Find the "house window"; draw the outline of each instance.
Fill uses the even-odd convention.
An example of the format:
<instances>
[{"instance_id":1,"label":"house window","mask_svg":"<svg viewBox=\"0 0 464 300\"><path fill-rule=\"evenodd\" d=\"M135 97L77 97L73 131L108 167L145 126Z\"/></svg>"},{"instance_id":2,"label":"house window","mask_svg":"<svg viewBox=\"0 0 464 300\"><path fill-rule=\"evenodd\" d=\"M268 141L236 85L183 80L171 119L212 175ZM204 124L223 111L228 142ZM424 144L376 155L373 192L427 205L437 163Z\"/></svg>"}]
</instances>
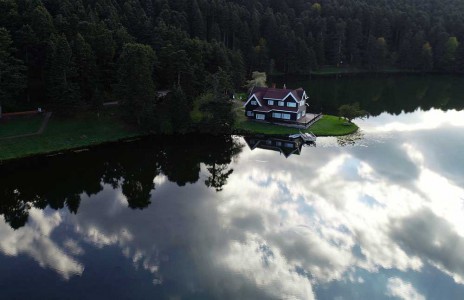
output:
<instances>
[{"instance_id":1,"label":"house window","mask_svg":"<svg viewBox=\"0 0 464 300\"><path fill-rule=\"evenodd\" d=\"M273 106L274 105L274 101L272 100L268 100L268 105L269 105Z\"/></svg>"},{"instance_id":2,"label":"house window","mask_svg":"<svg viewBox=\"0 0 464 300\"><path fill-rule=\"evenodd\" d=\"M280 119L282 118L282 113L274 113L272 114L273 118Z\"/></svg>"},{"instance_id":3,"label":"house window","mask_svg":"<svg viewBox=\"0 0 464 300\"><path fill-rule=\"evenodd\" d=\"M305 105L305 101L303 100L301 101L300 102L300 106L304 106Z\"/></svg>"},{"instance_id":4,"label":"house window","mask_svg":"<svg viewBox=\"0 0 464 300\"><path fill-rule=\"evenodd\" d=\"M285 147L288 148L294 148L294 145L291 143L285 143Z\"/></svg>"},{"instance_id":5,"label":"house window","mask_svg":"<svg viewBox=\"0 0 464 300\"><path fill-rule=\"evenodd\" d=\"M247 116L251 117L255 115L254 114L252 111L247 111Z\"/></svg>"},{"instance_id":6,"label":"house window","mask_svg":"<svg viewBox=\"0 0 464 300\"><path fill-rule=\"evenodd\" d=\"M266 143L268 145L272 145L272 140L267 140Z\"/></svg>"},{"instance_id":7,"label":"house window","mask_svg":"<svg viewBox=\"0 0 464 300\"><path fill-rule=\"evenodd\" d=\"M259 120L265 120L265 115L263 114L256 114L256 119Z\"/></svg>"},{"instance_id":8,"label":"house window","mask_svg":"<svg viewBox=\"0 0 464 300\"><path fill-rule=\"evenodd\" d=\"M302 111L302 116L305 116L306 115L306 111Z\"/></svg>"},{"instance_id":9,"label":"house window","mask_svg":"<svg viewBox=\"0 0 464 300\"><path fill-rule=\"evenodd\" d=\"M289 107L297 107L297 103L293 102L288 102L287 105Z\"/></svg>"},{"instance_id":10,"label":"house window","mask_svg":"<svg viewBox=\"0 0 464 300\"><path fill-rule=\"evenodd\" d=\"M298 113L297 118L298 119L302 118L301 117L301 113L302 112Z\"/></svg>"},{"instance_id":11,"label":"house window","mask_svg":"<svg viewBox=\"0 0 464 300\"><path fill-rule=\"evenodd\" d=\"M276 142L276 146L281 147L282 145L282 143L278 141Z\"/></svg>"},{"instance_id":12,"label":"house window","mask_svg":"<svg viewBox=\"0 0 464 300\"><path fill-rule=\"evenodd\" d=\"M278 104L278 106L285 106L285 103L283 101L279 101Z\"/></svg>"},{"instance_id":13,"label":"house window","mask_svg":"<svg viewBox=\"0 0 464 300\"><path fill-rule=\"evenodd\" d=\"M291 119L291 115L289 114L287 114L283 113L282 116L283 119L290 120Z\"/></svg>"},{"instance_id":14,"label":"house window","mask_svg":"<svg viewBox=\"0 0 464 300\"><path fill-rule=\"evenodd\" d=\"M251 100L251 105L256 106L257 105L257 101L253 100L252 102Z\"/></svg>"}]
</instances>

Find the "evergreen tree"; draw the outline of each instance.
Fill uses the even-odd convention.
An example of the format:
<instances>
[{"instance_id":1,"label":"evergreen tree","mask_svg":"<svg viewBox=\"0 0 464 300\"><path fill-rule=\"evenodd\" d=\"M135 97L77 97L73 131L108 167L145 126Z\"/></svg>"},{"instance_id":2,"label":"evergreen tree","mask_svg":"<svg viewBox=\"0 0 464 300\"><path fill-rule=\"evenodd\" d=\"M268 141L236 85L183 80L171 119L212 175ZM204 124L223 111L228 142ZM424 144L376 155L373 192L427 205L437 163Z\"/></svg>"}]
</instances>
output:
<instances>
[{"instance_id":1,"label":"evergreen tree","mask_svg":"<svg viewBox=\"0 0 464 300\"><path fill-rule=\"evenodd\" d=\"M385 38L381 37L376 39L372 36L370 36L368 41L367 58L367 64L369 68L373 70L377 70L385 65L388 52L388 50Z\"/></svg>"},{"instance_id":2,"label":"evergreen tree","mask_svg":"<svg viewBox=\"0 0 464 300\"><path fill-rule=\"evenodd\" d=\"M46 8L42 5L38 5L32 12L30 17L31 21L31 25L37 37L41 41L48 41L49 37L57 30L55 30L52 17Z\"/></svg>"},{"instance_id":3,"label":"evergreen tree","mask_svg":"<svg viewBox=\"0 0 464 300\"><path fill-rule=\"evenodd\" d=\"M171 117L171 123L175 132L185 133L187 130L191 122L190 117L190 107L188 99L186 94L185 94L180 86L173 86L172 90L168 97L169 105L169 113Z\"/></svg>"},{"instance_id":4,"label":"evergreen tree","mask_svg":"<svg viewBox=\"0 0 464 300\"><path fill-rule=\"evenodd\" d=\"M13 105L21 94L25 87L25 68L22 61L13 57L14 50L12 47L12 41L9 32L4 28L0 28L0 119L2 112L2 105Z\"/></svg>"},{"instance_id":5,"label":"evergreen tree","mask_svg":"<svg viewBox=\"0 0 464 300\"><path fill-rule=\"evenodd\" d=\"M73 45L73 62L76 67L77 71L76 77L76 81L79 86L81 96L83 101L90 102L91 100L95 100L95 93L97 86L97 80L96 73L97 69L95 57L92 50L90 45L85 41L82 35L78 34L75 39ZM98 104L100 100L93 102L93 104Z\"/></svg>"},{"instance_id":6,"label":"evergreen tree","mask_svg":"<svg viewBox=\"0 0 464 300\"><path fill-rule=\"evenodd\" d=\"M154 107L156 99L155 91L155 87L152 76L156 58L155 54L152 48L146 45L138 44L126 44L124 47L118 62L118 80L115 89L115 97L119 100L121 112L129 120L141 125L145 118L149 117Z\"/></svg>"},{"instance_id":7,"label":"evergreen tree","mask_svg":"<svg viewBox=\"0 0 464 300\"><path fill-rule=\"evenodd\" d=\"M358 20L350 20L347 26L347 59L350 64L356 64L361 62L361 55L360 51L362 42L362 23Z\"/></svg>"},{"instance_id":8,"label":"evergreen tree","mask_svg":"<svg viewBox=\"0 0 464 300\"><path fill-rule=\"evenodd\" d=\"M191 11L191 35L198 38L203 39L205 38L205 26L202 13L198 5L198 4L197 0L193 0L192 2Z\"/></svg>"},{"instance_id":9,"label":"evergreen tree","mask_svg":"<svg viewBox=\"0 0 464 300\"><path fill-rule=\"evenodd\" d=\"M50 101L55 105L57 109L64 113L71 113L70 106L76 105L80 98L78 85L70 79L75 77L75 69L72 63L72 51L64 35L52 36L52 41L50 41L49 45L46 70L47 88L47 95Z\"/></svg>"},{"instance_id":10,"label":"evergreen tree","mask_svg":"<svg viewBox=\"0 0 464 300\"><path fill-rule=\"evenodd\" d=\"M325 54L324 40L322 32L321 33L317 35L317 37L315 41L315 50L317 61L319 66L321 66L325 64Z\"/></svg>"}]
</instances>

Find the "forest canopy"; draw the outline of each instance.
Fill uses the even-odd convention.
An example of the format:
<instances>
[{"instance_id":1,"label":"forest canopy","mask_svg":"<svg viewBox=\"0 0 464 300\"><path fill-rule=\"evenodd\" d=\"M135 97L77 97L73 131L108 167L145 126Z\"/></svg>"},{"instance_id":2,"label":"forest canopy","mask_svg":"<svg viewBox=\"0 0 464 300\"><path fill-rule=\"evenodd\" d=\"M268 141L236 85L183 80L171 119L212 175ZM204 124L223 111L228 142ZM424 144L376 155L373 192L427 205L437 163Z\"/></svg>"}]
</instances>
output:
<instances>
[{"instance_id":1,"label":"forest canopy","mask_svg":"<svg viewBox=\"0 0 464 300\"><path fill-rule=\"evenodd\" d=\"M177 91L171 97L185 102L181 106L193 108L195 99L205 94L225 97L229 91L243 86L253 71L292 74L307 74L323 66L345 67L350 66L374 70L393 67L407 70L453 72L464 72L464 1L455 0L217 0L0 0L0 103L7 111L38 103L64 111L72 107L99 107L104 102L121 100L127 107L132 105L129 99L119 99L133 92L144 94L146 98L153 97L155 90L169 89ZM143 113L152 108L143 103L135 103L131 109L140 108L134 120L139 123L144 119ZM145 65L137 77L129 68L133 63ZM172 110L169 105L153 101L154 110Z\"/></svg>"}]
</instances>

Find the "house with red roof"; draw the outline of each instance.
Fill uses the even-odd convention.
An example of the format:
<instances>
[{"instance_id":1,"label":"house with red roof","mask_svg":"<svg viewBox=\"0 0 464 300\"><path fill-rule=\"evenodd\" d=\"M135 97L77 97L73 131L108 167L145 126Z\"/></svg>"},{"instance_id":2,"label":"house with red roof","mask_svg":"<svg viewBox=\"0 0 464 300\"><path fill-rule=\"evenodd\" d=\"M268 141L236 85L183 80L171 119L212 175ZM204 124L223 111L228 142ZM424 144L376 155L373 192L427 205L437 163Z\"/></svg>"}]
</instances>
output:
<instances>
[{"instance_id":1,"label":"house with red roof","mask_svg":"<svg viewBox=\"0 0 464 300\"><path fill-rule=\"evenodd\" d=\"M254 87L247 101L244 105L245 109L245 115L250 119L272 122L287 122L296 123L302 121L306 115L306 101L308 97L305 91L301 88L295 90L283 88L285 89L261 87Z\"/></svg>"}]
</instances>

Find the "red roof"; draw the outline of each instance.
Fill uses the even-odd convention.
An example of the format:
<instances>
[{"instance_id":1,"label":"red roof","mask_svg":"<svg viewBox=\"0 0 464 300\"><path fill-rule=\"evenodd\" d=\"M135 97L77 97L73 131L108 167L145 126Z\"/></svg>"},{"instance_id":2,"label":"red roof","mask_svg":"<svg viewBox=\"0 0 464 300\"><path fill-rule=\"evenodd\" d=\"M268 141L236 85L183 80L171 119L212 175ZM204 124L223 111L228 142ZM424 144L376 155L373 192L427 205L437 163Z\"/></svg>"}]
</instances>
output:
<instances>
[{"instance_id":1,"label":"red roof","mask_svg":"<svg viewBox=\"0 0 464 300\"><path fill-rule=\"evenodd\" d=\"M259 100L266 99L271 99L282 100L286 98L289 94L291 94L299 101L303 96L304 90L301 88L295 90L289 89L265 88L267 87L256 87L252 90L252 94L254 94Z\"/></svg>"},{"instance_id":2,"label":"red roof","mask_svg":"<svg viewBox=\"0 0 464 300\"><path fill-rule=\"evenodd\" d=\"M256 112L269 112L273 110L273 108L270 108L267 104L267 100L285 100L289 95L293 95L293 97L289 96L292 98L298 103L302 99L305 91L301 88L295 90L289 89L282 89L262 87L254 87L251 94L258 99L260 106L253 109ZM278 109L285 111L294 112L299 111L299 104L294 108L283 107ZM246 106L250 100L251 101L252 97L251 96L244 106Z\"/></svg>"}]
</instances>

